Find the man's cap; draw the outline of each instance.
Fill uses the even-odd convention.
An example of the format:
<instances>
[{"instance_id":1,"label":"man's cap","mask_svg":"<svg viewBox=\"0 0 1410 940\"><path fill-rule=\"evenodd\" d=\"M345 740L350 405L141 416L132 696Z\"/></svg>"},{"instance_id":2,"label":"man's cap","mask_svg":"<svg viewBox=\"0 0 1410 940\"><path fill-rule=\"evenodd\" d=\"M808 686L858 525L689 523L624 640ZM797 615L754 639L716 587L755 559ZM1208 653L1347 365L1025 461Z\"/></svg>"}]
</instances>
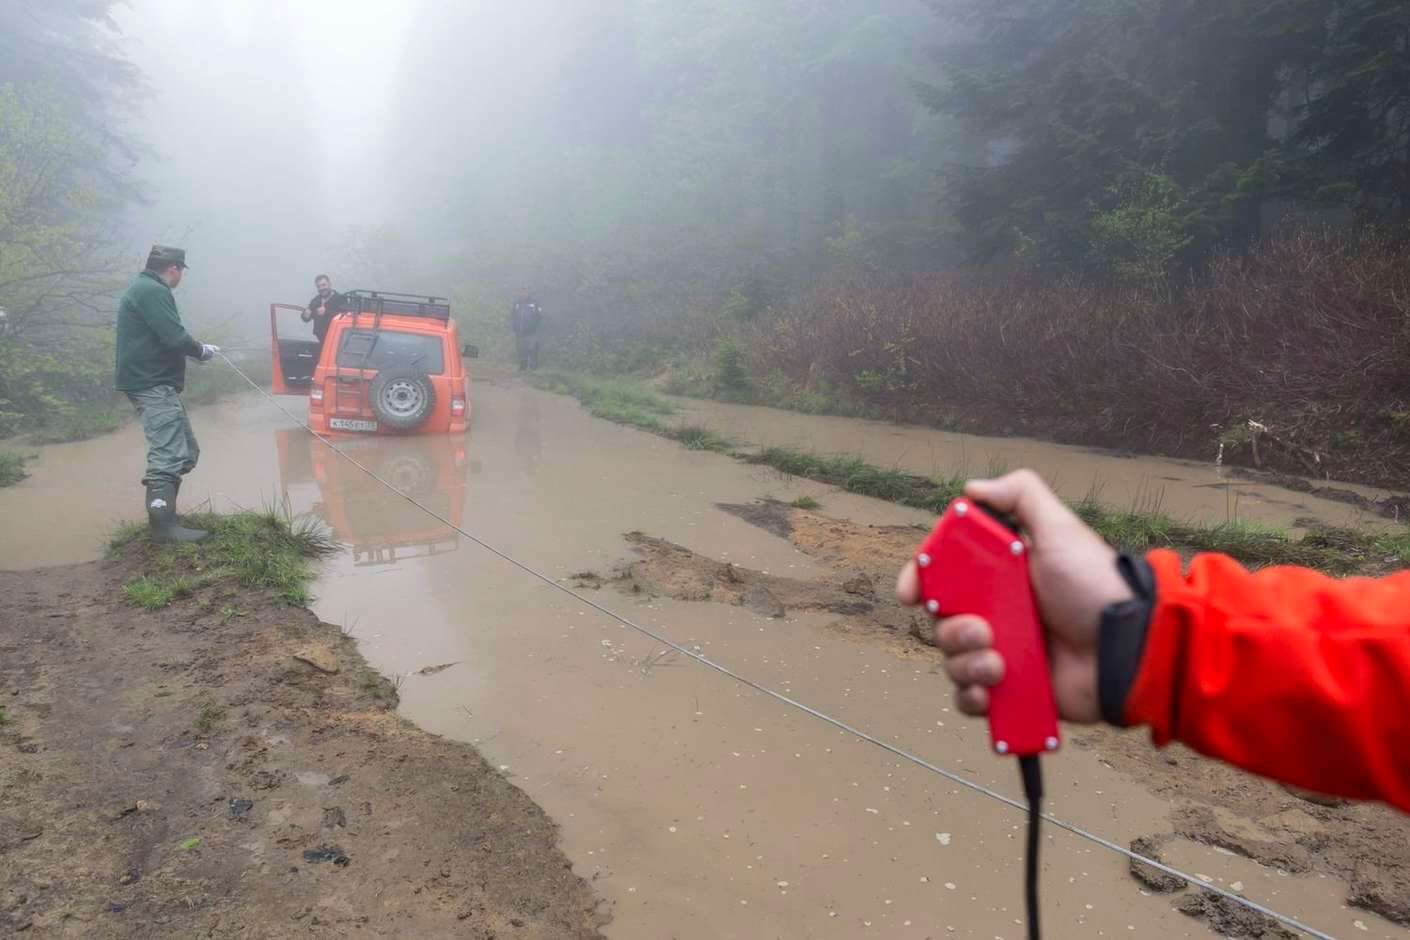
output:
<instances>
[{"instance_id":1,"label":"man's cap","mask_svg":"<svg viewBox=\"0 0 1410 940\"><path fill-rule=\"evenodd\" d=\"M176 265L183 269L187 267L185 249L157 244L153 246L148 258L148 267L165 267Z\"/></svg>"}]
</instances>

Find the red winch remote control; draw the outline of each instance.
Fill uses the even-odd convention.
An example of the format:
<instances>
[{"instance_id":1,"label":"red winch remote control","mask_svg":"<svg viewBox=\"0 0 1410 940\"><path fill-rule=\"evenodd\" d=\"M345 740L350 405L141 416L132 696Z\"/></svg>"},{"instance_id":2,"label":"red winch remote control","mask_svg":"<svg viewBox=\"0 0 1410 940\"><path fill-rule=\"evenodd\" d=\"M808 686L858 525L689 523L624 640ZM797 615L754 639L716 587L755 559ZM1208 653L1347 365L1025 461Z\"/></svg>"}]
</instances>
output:
<instances>
[{"instance_id":1,"label":"red winch remote control","mask_svg":"<svg viewBox=\"0 0 1410 940\"><path fill-rule=\"evenodd\" d=\"M1004 679L990 691L989 724L993 749L1000 754L1023 756L1056 750L1059 745L1057 715L1043 635L1029 578L1027 546L1015 528L982 505L963 498L952 502L916 555L922 600L933 617L973 614L987 620L993 632L993 646L1005 661Z\"/></svg>"},{"instance_id":2,"label":"red winch remote control","mask_svg":"<svg viewBox=\"0 0 1410 940\"><path fill-rule=\"evenodd\" d=\"M991 625L994 648L1006 662L1002 682L990 689L989 726L993 749L1000 754L1017 756L1029 809L1025 871L1025 897L1029 940L1041 940L1038 882L1039 827L1043 786L1038 756L1060 746L1057 715L1043 633L1029 576L1028 547L1015 523L975 501L963 498L953 501L916 554L921 598L931 616L941 618L964 614L979 616Z\"/></svg>"}]
</instances>

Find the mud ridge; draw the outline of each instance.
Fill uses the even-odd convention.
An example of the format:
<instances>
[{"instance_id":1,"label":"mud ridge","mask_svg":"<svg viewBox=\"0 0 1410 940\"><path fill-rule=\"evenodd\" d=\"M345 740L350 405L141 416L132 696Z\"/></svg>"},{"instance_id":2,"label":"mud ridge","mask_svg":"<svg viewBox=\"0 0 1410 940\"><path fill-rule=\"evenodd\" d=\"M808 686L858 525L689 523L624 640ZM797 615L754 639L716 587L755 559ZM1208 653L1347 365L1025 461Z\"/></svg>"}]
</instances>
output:
<instances>
[{"instance_id":1,"label":"mud ridge","mask_svg":"<svg viewBox=\"0 0 1410 940\"><path fill-rule=\"evenodd\" d=\"M608 920L597 899L557 847L557 828L532 801L468 747L423 732L395 716L396 686L366 666L353 641L306 610L216 585L158 612L128 608L118 600L133 563L118 561L0 575L0 934L30 936L80 933L110 937L279 936L322 928L334 935L589 938Z\"/></svg>"}]
</instances>

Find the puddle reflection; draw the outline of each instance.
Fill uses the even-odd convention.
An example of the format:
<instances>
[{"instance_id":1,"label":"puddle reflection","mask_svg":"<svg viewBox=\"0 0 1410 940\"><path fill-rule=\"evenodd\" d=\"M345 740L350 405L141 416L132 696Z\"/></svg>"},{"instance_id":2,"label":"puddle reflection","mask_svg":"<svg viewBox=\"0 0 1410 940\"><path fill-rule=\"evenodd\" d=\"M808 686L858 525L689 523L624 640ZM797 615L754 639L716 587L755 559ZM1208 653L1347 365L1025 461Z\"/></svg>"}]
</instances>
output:
<instances>
[{"instance_id":1,"label":"puddle reflection","mask_svg":"<svg viewBox=\"0 0 1410 940\"><path fill-rule=\"evenodd\" d=\"M445 554L460 549L460 536L454 529L435 520L413 504L393 494L366 473L299 428L275 431L282 501L296 514L309 513L325 521L340 541L348 545L354 566L392 565L408 558ZM467 485L467 441L464 437L443 435L349 437L337 440L338 446L373 473L458 527L463 525Z\"/></svg>"}]
</instances>

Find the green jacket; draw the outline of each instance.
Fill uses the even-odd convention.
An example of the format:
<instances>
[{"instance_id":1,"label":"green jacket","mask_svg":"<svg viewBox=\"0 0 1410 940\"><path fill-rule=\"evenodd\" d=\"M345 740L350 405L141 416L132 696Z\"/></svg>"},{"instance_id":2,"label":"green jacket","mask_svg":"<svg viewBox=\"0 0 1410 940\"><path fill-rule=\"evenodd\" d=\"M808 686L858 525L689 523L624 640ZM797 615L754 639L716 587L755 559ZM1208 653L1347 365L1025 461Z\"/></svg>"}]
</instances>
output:
<instances>
[{"instance_id":1,"label":"green jacket","mask_svg":"<svg viewBox=\"0 0 1410 940\"><path fill-rule=\"evenodd\" d=\"M162 385L170 385L179 390L184 389L185 357L199 358L203 349L183 327L172 292L155 272L143 271L132 282L119 304L116 337L116 389L120 391L138 391Z\"/></svg>"}]
</instances>

